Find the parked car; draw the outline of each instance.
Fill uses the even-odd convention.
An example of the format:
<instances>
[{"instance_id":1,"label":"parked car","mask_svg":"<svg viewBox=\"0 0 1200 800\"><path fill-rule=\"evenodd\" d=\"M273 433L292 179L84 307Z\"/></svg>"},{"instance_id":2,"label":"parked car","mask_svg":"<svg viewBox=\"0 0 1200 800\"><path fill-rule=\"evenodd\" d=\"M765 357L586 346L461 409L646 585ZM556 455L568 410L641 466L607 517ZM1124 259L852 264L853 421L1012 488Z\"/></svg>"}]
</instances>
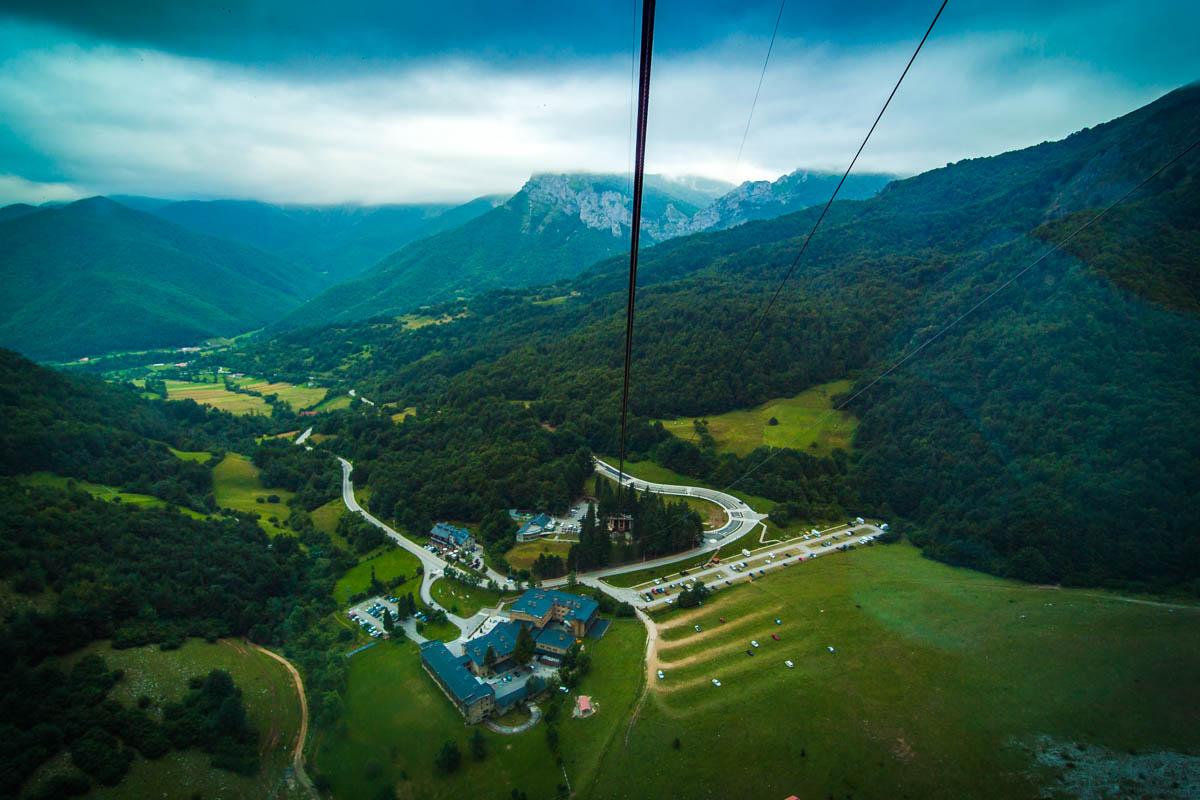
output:
<instances>
[{"instance_id":1,"label":"parked car","mask_svg":"<svg viewBox=\"0 0 1200 800\"><path fill-rule=\"evenodd\" d=\"M760 646L757 640L751 640L751 642L750 643L752 647L757 648Z\"/></svg>"},{"instance_id":2,"label":"parked car","mask_svg":"<svg viewBox=\"0 0 1200 800\"><path fill-rule=\"evenodd\" d=\"M785 666L788 668L794 668L794 664L793 661L789 660L785 660Z\"/></svg>"},{"instance_id":3,"label":"parked car","mask_svg":"<svg viewBox=\"0 0 1200 800\"><path fill-rule=\"evenodd\" d=\"M665 674L663 670L662 671L661 669L657 671L657 677L661 680L665 678Z\"/></svg>"},{"instance_id":4,"label":"parked car","mask_svg":"<svg viewBox=\"0 0 1200 800\"><path fill-rule=\"evenodd\" d=\"M754 650L752 649L748 649L745 651L748 656L754 656L755 654Z\"/></svg>"},{"instance_id":5,"label":"parked car","mask_svg":"<svg viewBox=\"0 0 1200 800\"><path fill-rule=\"evenodd\" d=\"M777 634L772 634L772 639L776 641L780 641L781 640L779 635Z\"/></svg>"},{"instance_id":6,"label":"parked car","mask_svg":"<svg viewBox=\"0 0 1200 800\"><path fill-rule=\"evenodd\" d=\"M712 684L716 687L721 687L721 682L718 678L713 678L712 680Z\"/></svg>"}]
</instances>

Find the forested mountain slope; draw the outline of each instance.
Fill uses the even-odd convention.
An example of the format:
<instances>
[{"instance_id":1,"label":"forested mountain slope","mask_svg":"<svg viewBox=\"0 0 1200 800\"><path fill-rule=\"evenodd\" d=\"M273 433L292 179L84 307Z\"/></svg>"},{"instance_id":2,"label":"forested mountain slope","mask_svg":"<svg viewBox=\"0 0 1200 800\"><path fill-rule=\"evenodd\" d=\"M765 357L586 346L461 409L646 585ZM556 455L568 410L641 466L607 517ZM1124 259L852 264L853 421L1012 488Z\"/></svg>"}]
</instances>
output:
<instances>
[{"instance_id":1,"label":"forested mountain slope","mask_svg":"<svg viewBox=\"0 0 1200 800\"><path fill-rule=\"evenodd\" d=\"M58 359L123 349L194 344L210 336L238 334L274 320L312 294L318 281L312 271L288 264L261 251L199 234L99 196L57 208L45 208L0 222L0 264L6 280L0 298L0 344L40 359Z\"/></svg>"},{"instance_id":2,"label":"forested mountain slope","mask_svg":"<svg viewBox=\"0 0 1200 800\"><path fill-rule=\"evenodd\" d=\"M254 201L226 200L169 202L146 210L167 220L196 231L258 248L288 261L306 266L318 275L320 289L348 280L408 243L463 224L495 207L504 198L484 197L460 205L426 204L365 206L315 206L275 205Z\"/></svg>"},{"instance_id":3,"label":"forested mountain slope","mask_svg":"<svg viewBox=\"0 0 1200 800\"><path fill-rule=\"evenodd\" d=\"M1200 170L1194 152L1068 249L1045 262L851 404L862 420L843 488L798 478L809 466L776 472L780 457L753 473L754 491L777 500L847 504L907 521L914 540L938 558L1033 580L1161 588L1192 585L1200 575L1196 489L1200 484L1200 322L1190 309L1196 271L1194 206ZM835 377L858 376L860 388L1043 253L1052 237L1114 200L1200 135L1200 87L1189 85L1129 115L1053 143L953 165L893 184L870 201L838 203L752 347L743 353L754 319L792 259L817 210L669 241L643 253L635 351L632 448L714 482L733 481L755 466L762 452L740 461L673 440L645 420L748 406ZM385 322L290 334L262 344L244 358L300 371L336 369L376 397L453 415L497 399L531 401L527 423L575 433L597 451L610 452L616 441L625 261L617 257L576 278L532 293L506 292L445 306L458 320L409 332ZM391 439L363 432L361 457L382 459ZM569 298L555 306L533 302L549 295Z\"/></svg>"}]
</instances>

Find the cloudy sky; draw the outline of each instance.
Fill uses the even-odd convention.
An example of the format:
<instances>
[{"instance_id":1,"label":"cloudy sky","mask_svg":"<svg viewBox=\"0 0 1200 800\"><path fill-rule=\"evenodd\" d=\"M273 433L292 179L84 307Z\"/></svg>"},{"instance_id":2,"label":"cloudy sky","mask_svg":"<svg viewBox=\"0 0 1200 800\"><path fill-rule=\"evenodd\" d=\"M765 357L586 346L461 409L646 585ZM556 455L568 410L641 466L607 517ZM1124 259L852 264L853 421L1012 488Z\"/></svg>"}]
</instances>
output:
<instances>
[{"instance_id":1,"label":"cloudy sky","mask_svg":"<svg viewBox=\"0 0 1200 800\"><path fill-rule=\"evenodd\" d=\"M233 0L0 0L0 203L60 200L100 193L174 197L233 197L308 203L450 201L515 190L534 171L628 171L636 0L487 0L480 2ZM671 175L700 175L732 181L775 176L799 168L842 170L937 8L935 0L789 0L742 158L736 157L780 0L659 0L647 169ZM986 155L1055 138L1126 112L1200 76L1200 53L1191 37L1200 26L1200 3L1169 0L952 0L863 157L860 170L911 174L968 156Z\"/></svg>"}]
</instances>

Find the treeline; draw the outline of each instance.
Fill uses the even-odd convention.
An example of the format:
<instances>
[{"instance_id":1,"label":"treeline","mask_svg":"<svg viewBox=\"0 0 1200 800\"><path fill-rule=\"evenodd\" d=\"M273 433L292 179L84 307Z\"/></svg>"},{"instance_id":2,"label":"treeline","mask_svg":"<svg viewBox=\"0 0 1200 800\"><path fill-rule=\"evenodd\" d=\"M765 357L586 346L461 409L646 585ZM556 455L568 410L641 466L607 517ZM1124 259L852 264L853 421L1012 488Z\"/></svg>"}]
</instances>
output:
<instances>
[{"instance_id":1,"label":"treeline","mask_svg":"<svg viewBox=\"0 0 1200 800\"><path fill-rule=\"evenodd\" d=\"M170 502L200 510L215 510L210 469L206 465L177 458L169 449L218 451L239 448L252 453L256 436L262 432L262 423L205 408L190 401L170 402L144 400L130 387L109 385L93 377L64 375L39 367L10 351L0 350L0 476L45 471L156 496Z\"/></svg>"},{"instance_id":2,"label":"treeline","mask_svg":"<svg viewBox=\"0 0 1200 800\"><path fill-rule=\"evenodd\" d=\"M18 797L26 781L46 762L62 752L69 753L71 768L43 780L23 796L48 800L85 794L96 784L115 787L123 780L136 755L155 761L173 750L196 748L210 754L212 767L252 776L259 771L258 734L248 721L242 695L229 674L219 669L193 679L184 700L155 709L151 698L143 695L134 708L110 698L110 690L124 678L122 670L110 671L101 656L90 654L81 657L67 672L53 665L31 668L21 665L9 670L0 693L0 778L0 797Z\"/></svg>"},{"instance_id":3,"label":"treeline","mask_svg":"<svg viewBox=\"0 0 1200 800\"><path fill-rule=\"evenodd\" d=\"M589 505L581 524L580 541L569 549L566 567L571 571L584 572L608 565L679 552L696 546L703 531L703 522L699 514L682 501L672 501L656 494L642 493L627 489L618 496L615 485L603 480L596 480L596 505ZM627 535L619 530L609 531L609 525L625 515L629 516L630 531Z\"/></svg>"},{"instance_id":4,"label":"treeline","mask_svg":"<svg viewBox=\"0 0 1200 800\"><path fill-rule=\"evenodd\" d=\"M310 450L305 447L297 446L289 440L271 439L264 441L254 452L252 461L261 470L260 479L265 486L279 487L295 493L291 505L310 511L341 496L341 470L336 458L327 451L317 448Z\"/></svg>"}]
</instances>

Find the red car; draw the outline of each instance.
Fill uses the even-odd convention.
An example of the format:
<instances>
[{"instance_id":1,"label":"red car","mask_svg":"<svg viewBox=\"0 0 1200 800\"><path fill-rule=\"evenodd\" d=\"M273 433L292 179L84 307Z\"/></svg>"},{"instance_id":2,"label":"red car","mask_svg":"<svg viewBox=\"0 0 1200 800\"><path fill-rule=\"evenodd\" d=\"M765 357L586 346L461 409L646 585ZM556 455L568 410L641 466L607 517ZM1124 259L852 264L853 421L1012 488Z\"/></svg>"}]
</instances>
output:
<instances>
[{"instance_id":1,"label":"red car","mask_svg":"<svg viewBox=\"0 0 1200 800\"><path fill-rule=\"evenodd\" d=\"M772 638L777 641L780 641L780 636L777 634L772 634Z\"/></svg>"}]
</instances>

